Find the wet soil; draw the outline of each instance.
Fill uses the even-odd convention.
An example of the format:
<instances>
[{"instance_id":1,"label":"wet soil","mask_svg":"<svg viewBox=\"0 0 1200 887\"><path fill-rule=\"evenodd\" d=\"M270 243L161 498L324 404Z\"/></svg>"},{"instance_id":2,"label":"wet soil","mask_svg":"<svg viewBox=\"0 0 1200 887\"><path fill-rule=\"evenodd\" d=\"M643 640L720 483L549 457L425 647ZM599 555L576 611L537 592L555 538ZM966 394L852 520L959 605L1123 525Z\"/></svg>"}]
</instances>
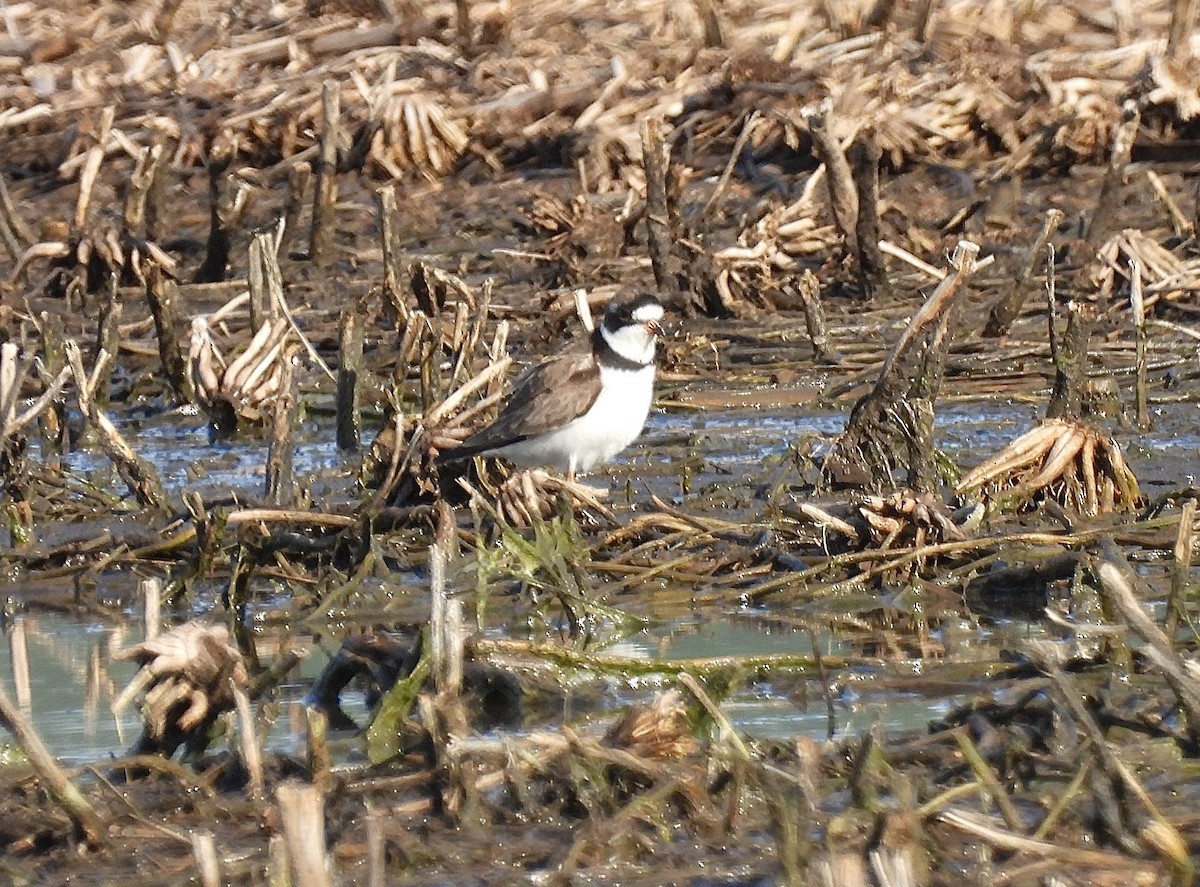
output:
<instances>
[{"instance_id":1,"label":"wet soil","mask_svg":"<svg viewBox=\"0 0 1200 887\"><path fill-rule=\"evenodd\" d=\"M448 587L467 604L477 659L518 676L525 698L504 728L479 727L480 798L455 799L456 778L422 745L385 764L371 764L361 731L338 733L324 822L335 883L442 884L685 884L866 883L867 852L903 848L922 883L1040 883L1047 871L1085 883L1184 883L1200 839L1193 791L1197 745L1160 679L1127 647L1077 621L1110 618L1078 577L1102 532L1116 537L1137 569L1147 610L1162 621L1173 581L1194 588L1194 569L1173 580L1179 504L1195 491L1200 452L1194 279L1156 290L1149 362L1150 428L1136 428L1133 412L1135 345L1124 276L1106 291L1096 284L1080 237L1101 195L1116 100L1107 95L1094 149L1068 151L1053 139L1021 143L1035 158L1010 176L1014 137L977 122L969 140L888 152L880 171L880 233L940 269L958 239L972 239L994 263L978 272L958 309L938 402L936 443L957 470L976 466L1040 421L1054 380L1042 272L1007 337L981 338L989 307L1021 270L1047 209L1059 209L1056 297L1096 308L1088 420L1113 433L1142 486L1136 513L1083 518L1050 508L986 518L995 545L925 572L854 570L795 513L799 504L845 505L858 491L816 491L821 460L936 281L901 260L888 260L892 296L862 300L852 258L839 242L795 255L795 268L746 267L733 299L716 307L698 282L672 299L655 409L641 441L587 482L608 489L617 527L581 513L585 628L545 574L529 572L460 510L461 547ZM92 343L110 297L124 306L109 412L120 433L159 471L175 513L163 516L137 508L67 397L76 445L55 472L32 434L34 539L2 553L7 630L25 614L27 631L51 637L94 621L113 633L70 669L113 683L106 656L136 630L140 578L186 576L169 619L223 618L236 555L256 538L227 536L201 573L191 555L148 550L189 523L185 491L216 509L261 504L268 442L256 432L212 443L204 414L178 403L165 382L146 288L125 273L99 287L77 286L79 267L35 258L0 289L0 337L37 351L44 316L61 317L66 336ZM397 246L402 256L456 274L473 294L494 287L485 338L510 321L510 353L524 363L554 352L579 329L570 293L658 289L646 245L640 163L615 144L575 145L560 121L578 119L605 81L589 94L508 126L484 119L450 171L406 168L398 180ZM217 739L201 764L123 783L110 764L46 738L114 823L108 847L87 850L26 768L0 770L0 877L14 884L197 884L193 834L216 834L223 883L267 884L283 829L275 798L249 799L233 741ZM180 332L247 288L249 237L288 213L290 155L315 145L321 73L303 40L295 58L258 69L307 100L240 130L229 86L216 71L211 104L181 94L159 244L177 263ZM656 75L627 87L636 98L664 88L663 71L736 69L729 91L696 88L671 120L677 278L695 283L723 249L748 245L754 222L800 199L819 164L806 139L754 141L719 187L751 100L789 89L806 106L826 92L746 51L759 20L781 30L792 12L725 9L735 50L705 49L663 9ZM78 241L119 216L138 152L107 145L84 231L69 226L89 136L109 103L124 136L149 145L162 120L145 116L153 89L73 82L55 64L99 65L109 27L129 54L150 4L96 5L66 55L8 55L13 109L49 101L53 116L9 128L1 171L33 239ZM409 639L429 618L428 520L374 535L370 557L349 565L295 545L249 576L237 614L265 667L286 648L332 658L345 637L383 628ZM419 378L395 370L402 329L387 315L377 191L389 178L370 163L339 172L332 261L318 268L307 253L310 192L280 261L288 306L324 361L339 366L337 320L348 309L365 316L364 445L384 426L396 380L403 406L420 413ZM445 99L445 83L472 82L479 105L509 80L518 99L542 40L523 5L474 10L479 49L458 55L449 7L411 16L388 42L403 73L421 46L423 89ZM630 775L592 749L564 759L542 734L600 736L630 705L651 703L684 672L696 673L753 752L747 758L693 705L706 751ZM1153 170L1188 219L1197 217L1190 123L1154 106L1138 134L1113 228L1141 231L1191 269L1198 252L1144 182ZM294 442L304 508L352 514L370 494L358 484L362 454L333 446L334 381L305 365ZM1148 814L1081 735L1086 727L1026 648L1033 641L1066 649L1071 679L1159 805ZM299 712L315 678L310 664L261 701L261 718L277 721L268 750L268 785L314 776ZM995 822L1042 844L1016 847L938 817L943 792L979 779L972 811L996 812L983 776L971 770L959 734L979 744L1019 810ZM625 16L645 27L649 13L587 9L557 45L607 72L613 45L636 50L643 33L619 42ZM223 282L192 283L210 245L210 173L222 155L219 189L246 188L249 205L232 230ZM1028 35L1001 47L947 18L937 40L979 51L1000 81L1049 46ZM235 10L212 39L242 49L287 30L274 12ZM805 268L818 276L833 358L818 359L793 282ZM295 28L369 28L337 4L308 4ZM944 44L919 52L890 30L913 70L946 71ZM1056 856L1037 829L1060 796L1077 797L1051 838L1072 852ZM1145 829L1168 821L1184 845L1173 857ZM849 848L863 873L817 881ZM1119 30L1073 9L1098 44ZM1137 27L1165 29L1166 6L1155 4ZM1108 62L1083 60L1077 74L1103 80ZM832 225L823 188L811 214ZM1068 540L1007 539L1017 533L1060 533ZM1047 567L1020 582L1008 567ZM1180 650L1196 647L1183 622Z\"/></svg>"}]
</instances>

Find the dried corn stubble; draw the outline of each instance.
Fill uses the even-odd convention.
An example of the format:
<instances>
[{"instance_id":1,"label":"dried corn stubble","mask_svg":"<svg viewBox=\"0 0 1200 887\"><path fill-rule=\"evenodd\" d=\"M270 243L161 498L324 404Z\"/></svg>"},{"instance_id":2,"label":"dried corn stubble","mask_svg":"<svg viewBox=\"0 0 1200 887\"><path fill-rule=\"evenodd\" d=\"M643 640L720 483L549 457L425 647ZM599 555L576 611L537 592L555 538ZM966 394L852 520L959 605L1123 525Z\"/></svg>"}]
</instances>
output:
<instances>
[{"instance_id":1,"label":"dried corn stubble","mask_svg":"<svg viewBox=\"0 0 1200 887\"><path fill-rule=\"evenodd\" d=\"M133 236L110 220L92 225L78 234L42 241L27 248L17 262L9 279L19 281L34 262L40 259L49 260L52 268L60 269L78 280L78 285L88 292L95 292L111 278L134 280L144 283L148 264L153 263L172 276L177 268L176 260L151 241Z\"/></svg>"},{"instance_id":2,"label":"dried corn stubble","mask_svg":"<svg viewBox=\"0 0 1200 887\"><path fill-rule=\"evenodd\" d=\"M422 417L416 418L407 417L398 409L393 411L392 421L382 429L364 459L364 481L378 486L374 499L381 504L406 505L435 498L441 494L441 469L437 461L440 453L457 447L469 436L477 420L502 399L502 392L485 393L490 385L508 369L512 359L505 357L495 361L455 390ZM464 405L479 391L485 395L469 407Z\"/></svg>"},{"instance_id":3,"label":"dried corn stubble","mask_svg":"<svg viewBox=\"0 0 1200 887\"><path fill-rule=\"evenodd\" d=\"M1193 259L1186 261L1140 230L1126 229L1107 240L1097 251L1097 261L1092 281L1099 293L1106 298L1113 298L1126 282L1131 262L1136 261L1140 268L1146 294L1145 304L1148 309L1161 299L1169 301L1186 298L1193 289L1200 272L1200 263Z\"/></svg>"},{"instance_id":4,"label":"dried corn stubble","mask_svg":"<svg viewBox=\"0 0 1200 887\"><path fill-rule=\"evenodd\" d=\"M1087 516L1134 509L1140 496L1137 478L1127 464L1119 447L1110 435L1083 422L1059 419L1048 419L1010 444L1004 450L960 479L956 489L959 494L979 493L1005 510L1026 511L1034 509L1043 500L1050 499L1070 511Z\"/></svg>"},{"instance_id":5,"label":"dried corn stubble","mask_svg":"<svg viewBox=\"0 0 1200 887\"><path fill-rule=\"evenodd\" d=\"M607 491L594 488L580 482L556 477L543 470L520 470L495 487L496 511L515 528L531 527L536 521L551 518L555 513L559 497L565 494L573 510L583 509L602 516L613 528L619 524L612 512L601 500L606 497Z\"/></svg>"},{"instance_id":6,"label":"dried corn stubble","mask_svg":"<svg viewBox=\"0 0 1200 887\"><path fill-rule=\"evenodd\" d=\"M193 320L189 353L189 370L198 401L217 428L232 431L225 426L242 422L260 423L281 390L285 362L291 359L296 347L292 328L286 317L279 317L262 324L240 355L231 361L227 360L214 340L208 318L198 317Z\"/></svg>"},{"instance_id":7,"label":"dried corn stubble","mask_svg":"<svg viewBox=\"0 0 1200 887\"><path fill-rule=\"evenodd\" d=\"M922 546L939 542L963 540L965 536L939 497L935 493L901 490L887 497L867 496L858 503L857 512L867 522L874 545L883 549L901 545Z\"/></svg>"},{"instance_id":8,"label":"dried corn stubble","mask_svg":"<svg viewBox=\"0 0 1200 887\"><path fill-rule=\"evenodd\" d=\"M921 549L927 546L967 539L977 515L967 509L965 514L952 513L936 493L899 490L888 496L863 495L850 502L826 509L809 502L799 503L796 514L827 532L841 536L848 546L856 550L873 550L883 552L899 548ZM921 555L888 579L902 582L915 574L922 575L934 560Z\"/></svg>"},{"instance_id":9,"label":"dried corn stubble","mask_svg":"<svg viewBox=\"0 0 1200 887\"><path fill-rule=\"evenodd\" d=\"M451 172L470 143L468 135L457 121L453 120L439 103L424 95L408 94L389 101L382 113L382 126L372 142L370 157L394 177L401 178L407 172L414 172L432 180Z\"/></svg>"},{"instance_id":10,"label":"dried corn stubble","mask_svg":"<svg viewBox=\"0 0 1200 887\"><path fill-rule=\"evenodd\" d=\"M142 713L150 736L156 740L173 733L188 735L234 705L234 688L246 688L249 676L242 655L233 643L225 626L188 622L154 639L116 653L114 659L137 661L142 668L113 704L113 711L117 713L143 692Z\"/></svg>"}]
</instances>

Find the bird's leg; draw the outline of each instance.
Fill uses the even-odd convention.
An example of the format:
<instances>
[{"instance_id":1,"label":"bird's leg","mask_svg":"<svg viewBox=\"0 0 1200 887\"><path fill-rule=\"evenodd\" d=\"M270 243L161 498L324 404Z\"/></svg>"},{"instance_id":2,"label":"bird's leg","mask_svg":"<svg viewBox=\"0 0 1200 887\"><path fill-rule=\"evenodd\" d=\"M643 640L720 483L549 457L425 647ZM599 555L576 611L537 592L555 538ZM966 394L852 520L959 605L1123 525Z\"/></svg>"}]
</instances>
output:
<instances>
[{"instance_id":1,"label":"bird's leg","mask_svg":"<svg viewBox=\"0 0 1200 887\"><path fill-rule=\"evenodd\" d=\"M576 461L574 457L570 457L569 460L568 469L566 475L566 479L568 483L574 483L576 479Z\"/></svg>"}]
</instances>

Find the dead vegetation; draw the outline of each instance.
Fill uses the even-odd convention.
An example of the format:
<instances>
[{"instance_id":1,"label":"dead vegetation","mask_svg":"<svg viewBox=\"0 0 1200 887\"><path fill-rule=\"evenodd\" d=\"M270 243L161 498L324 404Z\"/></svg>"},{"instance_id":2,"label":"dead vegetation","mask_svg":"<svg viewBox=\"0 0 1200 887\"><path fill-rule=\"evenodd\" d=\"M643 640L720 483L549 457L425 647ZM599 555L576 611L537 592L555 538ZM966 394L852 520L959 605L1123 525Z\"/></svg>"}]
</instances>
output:
<instances>
[{"instance_id":1,"label":"dead vegetation","mask_svg":"<svg viewBox=\"0 0 1200 887\"><path fill-rule=\"evenodd\" d=\"M556 883L613 875L628 884L736 877L794 884L1194 883L1191 760L1200 748L1192 566L1196 495L1185 469L1151 450L1196 395L1195 118L1200 107L1192 4L908 2L797 4L615 2L203 4L195 0L78 4L10 3L0 32L0 271L0 482L9 545L0 558L13 597L48 584L65 602L124 619L88 589L126 574L161 577L152 599L194 619L126 651L143 669L121 701L141 696L146 729L124 760L63 772L4 693L0 712L34 769L4 771L4 873L25 884L93 863L111 880L261 883L327 883L330 871L372 883L492 880L521 866ZM661 398L673 415L715 419L748 406L789 419L787 436L728 466L717 431L664 432L598 487L478 460L448 469L436 460L494 415L514 370L583 331L579 310L631 285L656 290L686 327L663 348ZM737 614L810 639L806 652L670 657L626 655L619 644L656 622L693 624L697 614ZM842 730L861 691L937 693L898 674L945 675L956 703L922 735L882 728ZM305 729L300 753L265 751L259 730L275 716L302 637L340 649L296 716ZM960 402L1046 405L1001 445L940 449L943 408ZM724 707L756 696L798 699L828 712L828 735L807 726L785 741L750 742ZM166 428L208 422L215 443L179 476L146 451ZM984 661L965 654L997 613L1033 635ZM842 434L798 434L820 388L821 406L846 416ZM340 696L356 677L368 685L369 723L351 724ZM283 652L260 659L261 619L283 624ZM336 470L309 470L299 452L314 443L339 455ZM596 687L617 688L625 713L609 712ZM264 468L222 472L220 452ZM331 743L329 724L363 731Z\"/></svg>"}]
</instances>

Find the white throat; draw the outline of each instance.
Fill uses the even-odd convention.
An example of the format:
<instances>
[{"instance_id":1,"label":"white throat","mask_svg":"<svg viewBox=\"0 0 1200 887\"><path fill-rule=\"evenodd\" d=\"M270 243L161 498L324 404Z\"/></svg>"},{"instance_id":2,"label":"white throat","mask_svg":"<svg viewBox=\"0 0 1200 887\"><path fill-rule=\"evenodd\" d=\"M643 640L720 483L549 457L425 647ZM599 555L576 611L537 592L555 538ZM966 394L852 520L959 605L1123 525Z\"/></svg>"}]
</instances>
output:
<instances>
[{"instance_id":1,"label":"white throat","mask_svg":"<svg viewBox=\"0 0 1200 887\"><path fill-rule=\"evenodd\" d=\"M641 366L647 366L654 363L656 351L656 337L640 324L622 327L614 330L604 324L600 325L600 334L608 345L618 357Z\"/></svg>"}]
</instances>

